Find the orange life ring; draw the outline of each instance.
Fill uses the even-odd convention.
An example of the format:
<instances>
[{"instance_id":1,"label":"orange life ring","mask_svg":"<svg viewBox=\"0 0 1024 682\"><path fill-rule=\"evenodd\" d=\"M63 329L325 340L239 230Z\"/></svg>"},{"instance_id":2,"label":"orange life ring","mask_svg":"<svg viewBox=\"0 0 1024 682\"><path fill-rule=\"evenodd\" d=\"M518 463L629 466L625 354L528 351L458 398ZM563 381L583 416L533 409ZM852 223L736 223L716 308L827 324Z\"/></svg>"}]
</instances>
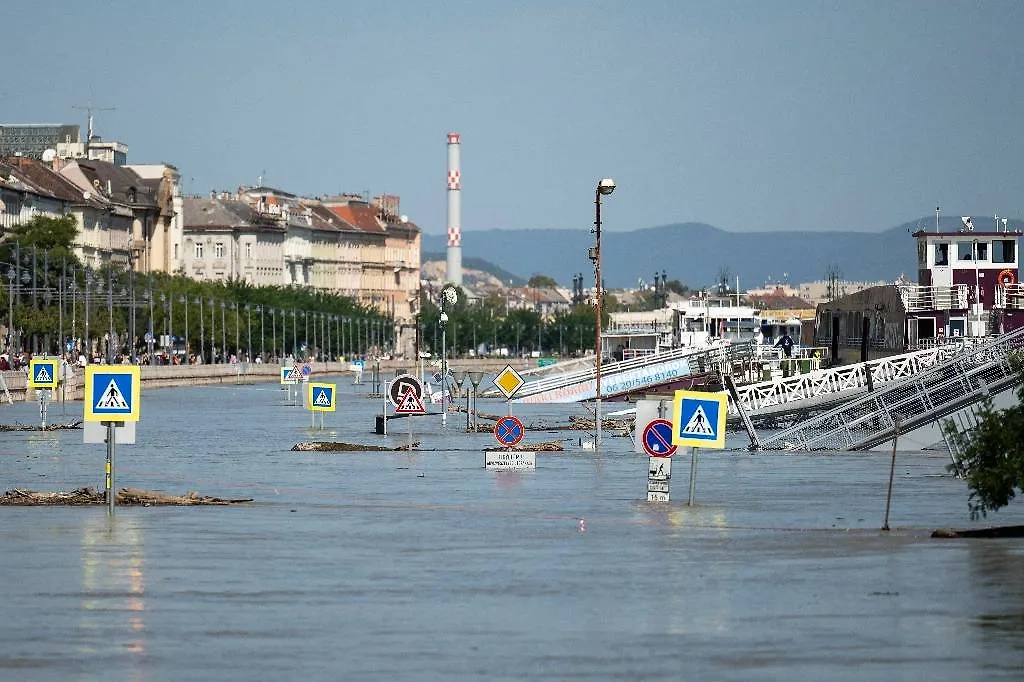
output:
<instances>
[{"instance_id":1,"label":"orange life ring","mask_svg":"<svg viewBox=\"0 0 1024 682\"><path fill-rule=\"evenodd\" d=\"M1016 280L1014 271L1008 268L1003 270L999 273L998 278L999 282L1004 285L1014 284Z\"/></svg>"}]
</instances>

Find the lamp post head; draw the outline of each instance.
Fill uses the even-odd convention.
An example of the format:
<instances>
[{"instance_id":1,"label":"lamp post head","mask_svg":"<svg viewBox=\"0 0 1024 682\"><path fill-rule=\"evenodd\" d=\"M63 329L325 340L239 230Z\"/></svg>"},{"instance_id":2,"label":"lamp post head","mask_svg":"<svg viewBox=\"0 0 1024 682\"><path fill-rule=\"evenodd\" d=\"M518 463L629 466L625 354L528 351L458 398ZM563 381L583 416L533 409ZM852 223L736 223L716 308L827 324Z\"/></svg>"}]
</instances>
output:
<instances>
[{"instance_id":1,"label":"lamp post head","mask_svg":"<svg viewBox=\"0 0 1024 682\"><path fill-rule=\"evenodd\" d=\"M610 178L603 178L598 182L597 189L598 193L602 195L608 195L612 194L616 187L615 181Z\"/></svg>"},{"instance_id":2,"label":"lamp post head","mask_svg":"<svg viewBox=\"0 0 1024 682\"><path fill-rule=\"evenodd\" d=\"M440 322L442 325L447 323L449 318L448 317L447 313L443 312L440 315Z\"/></svg>"}]
</instances>

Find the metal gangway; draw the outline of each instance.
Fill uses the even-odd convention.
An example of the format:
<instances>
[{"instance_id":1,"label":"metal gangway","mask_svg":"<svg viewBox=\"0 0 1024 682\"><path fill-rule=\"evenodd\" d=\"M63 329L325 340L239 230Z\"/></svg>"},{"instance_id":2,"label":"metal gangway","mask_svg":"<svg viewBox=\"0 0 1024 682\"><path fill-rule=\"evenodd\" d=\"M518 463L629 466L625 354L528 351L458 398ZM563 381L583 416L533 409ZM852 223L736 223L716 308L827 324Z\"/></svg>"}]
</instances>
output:
<instances>
[{"instance_id":1,"label":"metal gangway","mask_svg":"<svg viewBox=\"0 0 1024 682\"><path fill-rule=\"evenodd\" d=\"M636 375L638 384L631 388L642 388L645 374L654 378L648 381L653 385L688 375L713 371L736 362L741 362L752 357L753 349L751 344L731 344L697 349L689 347L679 348L665 352L602 365L601 375L603 384L607 389L606 395L612 395L617 377ZM595 384L596 368L590 365L582 370L544 377L526 383L516 394L513 402L574 402L593 398L595 391L586 389L586 384Z\"/></svg>"},{"instance_id":2,"label":"metal gangway","mask_svg":"<svg viewBox=\"0 0 1024 682\"><path fill-rule=\"evenodd\" d=\"M979 340L962 338L948 343L871 361L812 371L736 387L736 392L742 411L733 400L729 405L729 420L738 420L743 412L754 421L797 415L804 416L829 409L837 403L865 393L871 389L917 375L926 369L951 360L977 344Z\"/></svg>"},{"instance_id":3,"label":"metal gangway","mask_svg":"<svg viewBox=\"0 0 1024 682\"><path fill-rule=\"evenodd\" d=\"M760 449L801 450L867 450L892 440L897 430L902 434L927 426L981 400L986 395L997 394L1020 383L1020 354L1024 344L1024 327L966 348L960 354L911 376L901 379L846 403L837 408L802 421L797 425L759 440Z\"/></svg>"}]
</instances>

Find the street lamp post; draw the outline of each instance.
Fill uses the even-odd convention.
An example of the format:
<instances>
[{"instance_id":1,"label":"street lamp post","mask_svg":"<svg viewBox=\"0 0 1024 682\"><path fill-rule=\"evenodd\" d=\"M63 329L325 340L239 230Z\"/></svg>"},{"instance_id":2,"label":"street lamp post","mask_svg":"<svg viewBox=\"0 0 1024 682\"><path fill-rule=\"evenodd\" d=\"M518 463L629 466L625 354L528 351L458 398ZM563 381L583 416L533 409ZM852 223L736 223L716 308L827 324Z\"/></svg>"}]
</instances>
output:
<instances>
[{"instance_id":1,"label":"street lamp post","mask_svg":"<svg viewBox=\"0 0 1024 682\"><path fill-rule=\"evenodd\" d=\"M178 301L184 305L184 329L183 342L185 353L184 364L190 364L190 353L188 336L189 332L188 321L188 301L187 296L182 295Z\"/></svg>"},{"instance_id":2,"label":"street lamp post","mask_svg":"<svg viewBox=\"0 0 1024 682\"><path fill-rule=\"evenodd\" d=\"M208 302L210 307L211 313L211 364L216 364L216 355L215 346L216 336L215 332L216 328L215 323L215 301L211 298Z\"/></svg>"},{"instance_id":3,"label":"street lamp post","mask_svg":"<svg viewBox=\"0 0 1024 682\"><path fill-rule=\"evenodd\" d=\"M251 354L252 356L251 324L251 306L248 302L245 307L247 315L247 355L246 360L250 362L252 361Z\"/></svg>"},{"instance_id":4,"label":"street lamp post","mask_svg":"<svg viewBox=\"0 0 1024 682\"><path fill-rule=\"evenodd\" d=\"M272 322L272 354L276 354L277 349L276 348L277 339L276 336L276 312L274 308L270 308L269 313L271 314Z\"/></svg>"},{"instance_id":5,"label":"street lamp post","mask_svg":"<svg viewBox=\"0 0 1024 682\"><path fill-rule=\"evenodd\" d=\"M615 189L615 182L610 178L604 178L597 183L595 194L595 246L590 257L595 262L595 286L596 338L595 352L596 356L595 375L595 385L596 389L595 402L596 427L595 444L595 450L600 447L602 438L601 385L601 366L602 360L601 337L601 303L603 295L600 254L601 240L601 197L611 194Z\"/></svg>"},{"instance_id":6,"label":"street lamp post","mask_svg":"<svg viewBox=\"0 0 1024 682\"><path fill-rule=\"evenodd\" d=\"M440 314L440 323L442 335L441 381L442 423L442 427L446 427L447 404L445 397L445 387L447 376L446 345L446 327L448 320L448 314L442 311Z\"/></svg>"},{"instance_id":7,"label":"street lamp post","mask_svg":"<svg viewBox=\"0 0 1024 682\"><path fill-rule=\"evenodd\" d=\"M205 362L204 357L204 340L205 336L203 308L203 300L201 297L197 297L195 301L199 306L200 332L200 341L197 354L198 362L202 363Z\"/></svg>"},{"instance_id":8,"label":"street lamp post","mask_svg":"<svg viewBox=\"0 0 1024 682\"><path fill-rule=\"evenodd\" d=\"M14 282L16 278L16 273L13 267L10 267L7 272L7 277L9 281L9 305L8 328L8 337L7 350L9 361L13 368L13 333L14 335L13 312Z\"/></svg>"},{"instance_id":9,"label":"street lamp post","mask_svg":"<svg viewBox=\"0 0 1024 682\"><path fill-rule=\"evenodd\" d=\"M260 357L261 361L265 361L265 317L263 305L261 304L256 306L260 316L260 348L261 352Z\"/></svg>"}]
</instances>

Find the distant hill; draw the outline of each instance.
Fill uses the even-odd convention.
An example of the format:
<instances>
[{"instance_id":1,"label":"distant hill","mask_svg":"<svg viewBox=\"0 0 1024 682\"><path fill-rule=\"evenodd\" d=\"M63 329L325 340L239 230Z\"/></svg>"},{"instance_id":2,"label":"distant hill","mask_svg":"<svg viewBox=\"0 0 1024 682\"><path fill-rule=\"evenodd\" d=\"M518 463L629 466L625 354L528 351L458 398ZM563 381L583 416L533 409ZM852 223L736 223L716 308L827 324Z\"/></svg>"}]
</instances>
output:
<instances>
[{"instance_id":1,"label":"distant hill","mask_svg":"<svg viewBox=\"0 0 1024 682\"><path fill-rule=\"evenodd\" d=\"M513 286L525 286L528 280L505 270L491 262L482 258L474 257L467 257L464 252L462 262L463 268L483 271L493 276L506 285L511 281ZM438 261L446 264L447 258L445 251L429 251L423 250L421 254L421 262ZM424 235L424 244L432 236Z\"/></svg>"},{"instance_id":2,"label":"distant hill","mask_svg":"<svg viewBox=\"0 0 1024 682\"><path fill-rule=\"evenodd\" d=\"M926 217L877 233L844 231L822 232L727 232L703 223L674 224L623 232L602 233L602 275L608 288L635 287L640 278L651 283L656 272L665 271L669 279L676 279L692 288L714 285L720 271L727 268L732 278L739 276L741 289L783 279L795 283L825 279L829 266L837 266L843 279L853 281L895 280L901 273L916 280L916 248L911 233L921 229L934 229L935 217ZM587 230L484 230L463 233L463 265L469 267L470 259L499 264L497 270L519 273L521 277L501 275L501 280L529 278L533 274L547 274L564 286L570 286L574 275L581 272L586 282L593 280L593 265L586 254L594 243L594 236ZM424 234L423 239L424 261L427 253L444 254L446 236ZM945 216L939 226L944 230L956 230L961 224L958 216ZM976 219L976 230L993 230L983 219ZM1009 229L1024 229L1024 221L1010 220Z\"/></svg>"}]
</instances>

